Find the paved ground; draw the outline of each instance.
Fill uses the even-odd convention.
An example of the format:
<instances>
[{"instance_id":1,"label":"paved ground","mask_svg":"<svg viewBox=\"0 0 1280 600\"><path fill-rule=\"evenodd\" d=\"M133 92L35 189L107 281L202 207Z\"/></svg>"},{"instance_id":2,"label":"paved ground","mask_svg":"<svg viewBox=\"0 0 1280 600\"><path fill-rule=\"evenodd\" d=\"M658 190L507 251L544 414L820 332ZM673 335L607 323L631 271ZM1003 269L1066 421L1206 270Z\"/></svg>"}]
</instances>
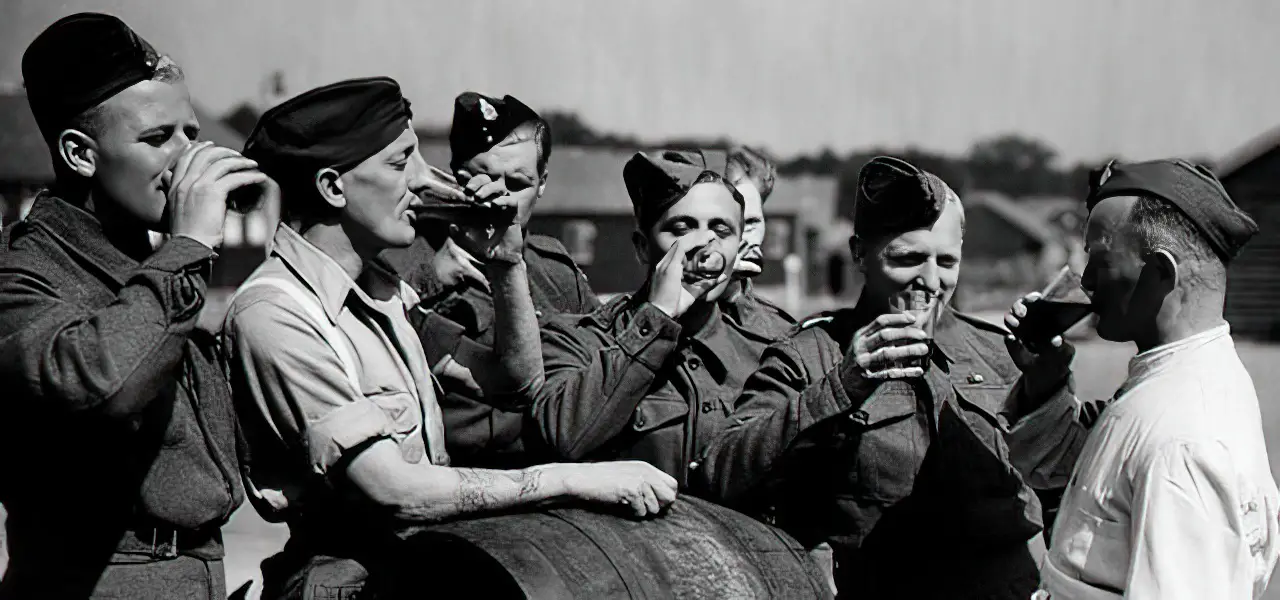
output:
<instances>
[{"instance_id":1,"label":"paved ground","mask_svg":"<svg viewBox=\"0 0 1280 600\"><path fill-rule=\"evenodd\" d=\"M253 576L260 560L282 546L287 533L284 527L263 522L249 506L238 511L226 529L228 589L233 589ZM1242 342L1237 345L1241 355L1254 380L1260 396L1264 425L1267 435L1273 473L1280 473L1280 395L1280 345L1267 345ZM1079 392L1084 398L1108 398L1124 377L1127 361L1133 352L1131 347L1096 341L1080 342L1075 366ZM1266 596L1270 600L1280 600L1280 584L1275 584ZM6 561L0 548L0 573Z\"/></svg>"}]
</instances>

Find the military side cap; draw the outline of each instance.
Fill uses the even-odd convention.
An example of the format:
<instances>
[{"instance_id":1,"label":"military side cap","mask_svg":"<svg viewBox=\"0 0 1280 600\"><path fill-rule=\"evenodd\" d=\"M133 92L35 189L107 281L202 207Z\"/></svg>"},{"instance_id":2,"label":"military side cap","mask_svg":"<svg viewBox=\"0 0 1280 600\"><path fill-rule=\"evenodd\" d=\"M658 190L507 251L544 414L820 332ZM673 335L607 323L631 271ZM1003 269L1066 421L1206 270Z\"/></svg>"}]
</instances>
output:
<instances>
[{"instance_id":1,"label":"military side cap","mask_svg":"<svg viewBox=\"0 0 1280 600\"><path fill-rule=\"evenodd\" d=\"M243 154L259 163L259 168L287 189L293 185L311 185L317 171L328 167L343 173L384 148L405 132L412 114L409 101L403 98L398 82L390 78L376 77L343 81L314 89L279 104L262 115L246 143Z\"/></svg>"},{"instance_id":2,"label":"military side cap","mask_svg":"<svg viewBox=\"0 0 1280 600\"><path fill-rule=\"evenodd\" d=\"M638 152L624 165L623 178L633 207L636 220L642 229L647 229L668 209L681 200L705 173L714 180L723 182L739 204L743 202L741 195L724 181L718 173L708 169L705 155L700 151L665 150L654 152Z\"/></svg>"},{"instance_id":3,"label":"military side cap","mask_svg":"<svg viewBox=\"0 0 1280 600\"><path fill-rule=\"evenodd\" d=\"M60 19L41 32L27 48L22 58L22 74L32 112L44 138L51 141L57 137L75 117L139 82L149 80L159 66L160 57L153 47L117 17L98 13L78 13Z\"/></svg>"},{"instance_id":4,"label":"military side cap","mask_svg":"<svg viewBox=\"0 0 1280 600\"><path fill-rule=\"evenodd\" d=\"M1144 196L1157 198L1173 205L1189 218L1218 256L1228 263L1259 230L1254 220L1234 203L1225 189L1208 168L1179 159L1165 159L1137 163L1123 164L1113 161L1091 173L1089 195L1086 203L1090 212L1103 199L1120 196Z\"/></svg>"},{"instance_id":5,"label":"military side cap","mask_svg":"<svg viewBox=\"0 0 1280 600\"><path fill-rule=\"evenodd\" d=\"M539 115L532 109L513 96L507 95L500 99L469 91L461 94L455 99L454 113L449 136L451 155L451 168L456 169L472 157L487 151L500 143L517 128L527 122L539 120Z\"/></svg>"},{"instance_id":6,"label":"military side cap","mask_svg":"<svg viewBox=\"0 0 1280 600\"><path fill-rule=\"evenodd\" d=\"M879 155L860 169L855 197L853 223L855 236L865 239L886 235L896 235L918 229L931 227L938 219L949 197L958 197L941 178L898 158Z\"/></svg>"}]
</instances>

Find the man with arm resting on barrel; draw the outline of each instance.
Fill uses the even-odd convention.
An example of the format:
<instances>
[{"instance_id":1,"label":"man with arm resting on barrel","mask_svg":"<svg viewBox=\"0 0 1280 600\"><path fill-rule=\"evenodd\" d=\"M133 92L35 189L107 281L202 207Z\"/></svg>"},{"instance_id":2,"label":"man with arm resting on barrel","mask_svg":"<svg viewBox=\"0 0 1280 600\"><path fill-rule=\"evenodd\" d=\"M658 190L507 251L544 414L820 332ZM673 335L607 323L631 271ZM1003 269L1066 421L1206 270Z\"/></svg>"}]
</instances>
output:
<instances>
[{"instance_id":1,"label":"man with arm resting on barrel","mask_svg":"<svg viewBox=\"0 0 1280 600\"><path fill-rule=\"evenodd\" d=\"M392 79L374 78L340 82L304 93L264 113L244 150L280 185L285 222L278 227L271 257L248 279L231 303L224 332L236 403L248 441L243 474L255 508L269 520L289 522L291 537L283 552L263 562L265 596L294 598L358 587L384 598L452 589L439 578L420 578L424 566L397 552L397 535L406 525L439 522L475 514L523 508L558 499L579 499L629 507L638 517L655 513L675 498L674 480L643 463L546 465L515 471L450 468L435 384L424 350L406 315L419 296L374 258L384 249L413 243L415 213L431 173L419 154L408 104ZM520 256L518 224L508 224L490 236L474 231L476 255L499 263L490 273L512 279L517 290L526 274ZM481 186L475 196L503 203L500 187ZM515 324L536 337L536 322L526 319ZM537 359L512 355L511 361L536 368ZM532 312L527 306L510 311L513 316Z\"/></svg>"}]
</instances>

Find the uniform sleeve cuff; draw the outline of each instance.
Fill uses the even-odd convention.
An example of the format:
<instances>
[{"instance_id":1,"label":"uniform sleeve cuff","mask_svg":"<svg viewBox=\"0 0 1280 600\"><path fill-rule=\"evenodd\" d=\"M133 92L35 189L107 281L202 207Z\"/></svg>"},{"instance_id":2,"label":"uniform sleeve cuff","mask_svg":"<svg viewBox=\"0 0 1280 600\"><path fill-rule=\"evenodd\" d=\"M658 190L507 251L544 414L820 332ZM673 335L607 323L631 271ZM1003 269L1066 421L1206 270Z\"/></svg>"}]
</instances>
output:
<instances>
[{"instance_id":1,"label":"uniform sleeve cuff","mask_svg":"<svg viewBox=\"0 0 1280 600\"><path fill-rule=\"evenodd\" d=\"M192 238L184 236L173 236L142 263L142 267L173 273L202 269L211 266L212 261L217 258L217 253L207 245Z\"/></svg>"},{"instance_id":2,"label":"uniform sleeve cuff","mask_svg":"<svg viewBox=\"0 0 1280 600\"><path fill-rule=\"evenodd\" d=\"M619 346L629 355L635 357L651 369L656 370L664 363L667 356L675 347L681 331L680 324L650 302L645 302L635 311L629 324L616 336Z\"/></svg>"}]
</instances>

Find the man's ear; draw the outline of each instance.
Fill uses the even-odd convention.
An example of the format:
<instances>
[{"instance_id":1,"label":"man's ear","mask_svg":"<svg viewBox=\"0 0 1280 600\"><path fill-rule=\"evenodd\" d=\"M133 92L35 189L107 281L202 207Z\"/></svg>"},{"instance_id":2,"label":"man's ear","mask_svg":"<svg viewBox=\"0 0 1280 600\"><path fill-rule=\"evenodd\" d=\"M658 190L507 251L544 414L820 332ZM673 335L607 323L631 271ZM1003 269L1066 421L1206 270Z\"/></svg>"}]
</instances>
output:
<instances>
[{"instance_id":1,"label":"man's ear","mask_svg":"<svg viewBox=\"0 0 1280 600\"><path fill-rule=\"evenodd\" d=\"M634 230L632 236L633 245L639 263L643 266L649 267L649 240L640 230Z\"/></svg>"},{"instance_id":2,"label":"man's ear","mask_svg":"<svg viewBox=\"0 0 1280 600\"><path fill-rule=\"evenodd\" d=\"M1169 251L1162 249L1157 249L1149 254L1147 258L1147 262L1149 266L1154 267L1155 271L1160 277L1161 287L1166 288L1170 291L1177 288L1179 280L1179 266L1176 258Z\"/></svg>"},{"instance_id":3,"label":"man's ear","mask_svg":"<svg viewBox=\"0 0 1280 600\"><path fill-rule=\"evenodd\" d=\"M58 156L72 171L86 178L93 176L96 171L97 149L97 142L83 132L73 129L68 129L61 132L57 142Z\"/></svg>"},{"instance_id":4,"label":"man's ear","mask_svg":"<svg viewBox=\"0 0 1280 600\"><path fill-rule=\"evenodd\" d=\"M860 272L865 272L866 268L864 262L866 251L865 244L856 234L849 238L848 243L853 260L855 264Z\"/></svg>"},{"instance_id":5,"label":"man's ear","mask_svg":"<svg viewBox=\"0 0 1280 600\"><path fill-rule=\"evenodd\" d=\"M335 209L341 209L345 207L346 203L343 184L340 174L331 168L325 168L318 171L315 178L315 182L316 188L322 198Z\"/></svg>"},{"instance_id":6,"label":"man's ear","mask_svg":"<svg viewBox=\"0 0 1280 600\"><path fill-rule=\"evenodd\" d=\"M538 186L537 193L537 198L541 198L545 192L550 173L549 167L543 171L540 176L540 182Z\"/></svg>"}]
</instances>

